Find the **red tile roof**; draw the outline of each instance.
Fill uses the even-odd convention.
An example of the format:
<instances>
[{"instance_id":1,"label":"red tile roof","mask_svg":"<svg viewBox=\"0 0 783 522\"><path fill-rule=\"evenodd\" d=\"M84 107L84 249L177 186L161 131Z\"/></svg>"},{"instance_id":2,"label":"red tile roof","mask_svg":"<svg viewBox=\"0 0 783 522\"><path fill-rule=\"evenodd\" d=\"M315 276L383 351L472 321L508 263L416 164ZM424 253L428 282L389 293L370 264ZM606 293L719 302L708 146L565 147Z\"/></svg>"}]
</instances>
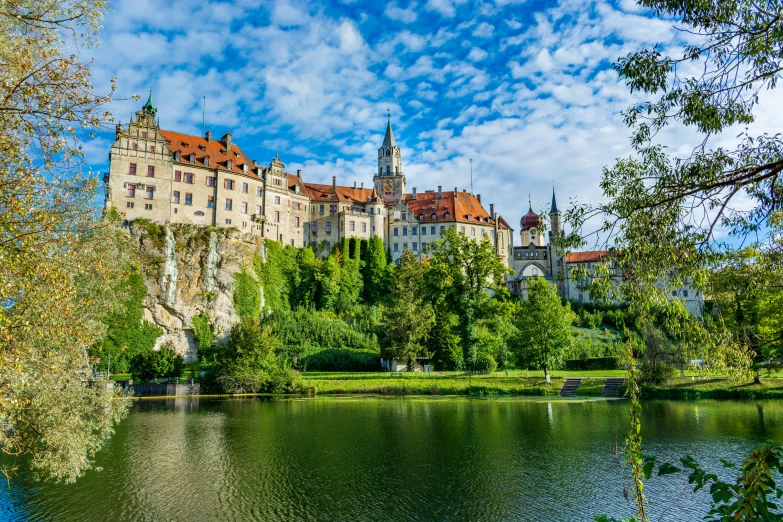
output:
<instances>
[{"instance_id":1,"label":"red tile roof","mask_svg":"<svg viewBox=\"0 0 783 522\"><path fill-rule=\"evenodd\" d=\"M311 199L316 200L333 201L336 199L342 202L348 202L361 204L365 204L372 197L373 189L336 186L337 196L335 199L335 188L331 185L308 183L304 184L310 193Z\"/></svg>"},{"instance_id":2,"label":"red tile roof","mask_svg":"<svg viewBox=\"0 0 783 522\"><path fill-rule=\"evenodd\" d=\"M604 250L595 251L573 252L566 255L566 263L573 263L596 262L603 261L610 251Z\"/></svg>"},{"instance_id":3,"label":"red tile roof","mask_svg":"<svg viewBox=\"0 0 783 522\"><path fill-rule=\"evenodd\" d=\"M444 191L439 201L437 192L426 192L417 194L417 199L413 199L411 194L404 194L403 200L414 214L418 218L423 222L431 222L454 221L468 223L479 223L488 224L493 222L490 218L489 214L474 195L464 192ZM498 227L510 228L506 222L498 217ZM432 218L433 212L436 217Z\"/></svg>"},{"instance_id":4,"label":"red tile roof","mask_svg":"<svg viewBox=\"0 0 783 522\"><path fill-rule=\"evenodd\" d=\"M236 143L232 143L232 150L228 151L222 141L213 139L208 142L206 138L187 135L165 130L160 130L161 134L167 139L169 148L172 154L179 150L182 156L182 161L174 161L175 164L192 165L189 161L188 157L191 153L195 153L196 157L195 165L207 168L215 168L228 171L227 161L231 159L233 163L231 172L237 174L259 179L251 160L244 154ZM204 166L204 160L206 156L210 156L210 166ZM244 173L242 167L243 162L248 165L248 172Z\"/></svg>"}]
</instances>

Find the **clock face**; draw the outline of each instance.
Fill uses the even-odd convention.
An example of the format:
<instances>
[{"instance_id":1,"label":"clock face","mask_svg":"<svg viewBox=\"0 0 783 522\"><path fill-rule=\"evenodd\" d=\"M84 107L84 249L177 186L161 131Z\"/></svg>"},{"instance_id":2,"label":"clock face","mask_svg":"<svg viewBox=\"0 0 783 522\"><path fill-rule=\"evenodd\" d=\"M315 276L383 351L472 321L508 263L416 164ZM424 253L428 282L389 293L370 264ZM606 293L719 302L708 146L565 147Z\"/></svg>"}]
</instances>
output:
<instances>
[{"instance_id":1,"label":"clock face","mask_svg":"<svg viewBox=\"0 0 783 522\"><path fill-rule=\"evenodd\" d=\"M384 191L390 192L393 190L393 186L391 181L385 181L384 186Z\"/></svg>"}]
</instances>

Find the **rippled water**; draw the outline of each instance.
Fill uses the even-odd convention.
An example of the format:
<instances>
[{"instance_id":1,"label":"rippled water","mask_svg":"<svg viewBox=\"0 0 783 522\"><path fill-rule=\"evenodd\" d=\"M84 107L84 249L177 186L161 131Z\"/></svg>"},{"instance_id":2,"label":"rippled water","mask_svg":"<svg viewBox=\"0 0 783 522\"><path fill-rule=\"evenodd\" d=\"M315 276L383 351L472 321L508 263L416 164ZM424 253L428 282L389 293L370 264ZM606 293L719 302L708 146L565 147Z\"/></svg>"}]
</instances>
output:
<instances>
[{"instance_id":1,"label":"rippled water","mask_svg":"<svg viewBox=\"0 0 783 522\"><path fill-rule=\"evenodd\" d=\"M102 471L89 473L74 485L39 483L24 475L16 477L9 488L0 487L0 520L104 521L309 520L506 520L563 521L592 520L596 514L630 515L633 509L623 498L623 480L612 447L626 431L627 402L585 402L506 400L356 398L352 399L262 399L140 402L97 458ZM737 461L759 442L772 439L783 442L783 406L778 402L661 402L644 403L643 433L646 452L671 460L688 453L723 474L718 459L725 456ZM686 478L653 478L646 489L653 513L660 513L680 493ZM666 521L701 520L708 504L707 493L688 494L667 512Z\"/></svg>"}]
</instances>

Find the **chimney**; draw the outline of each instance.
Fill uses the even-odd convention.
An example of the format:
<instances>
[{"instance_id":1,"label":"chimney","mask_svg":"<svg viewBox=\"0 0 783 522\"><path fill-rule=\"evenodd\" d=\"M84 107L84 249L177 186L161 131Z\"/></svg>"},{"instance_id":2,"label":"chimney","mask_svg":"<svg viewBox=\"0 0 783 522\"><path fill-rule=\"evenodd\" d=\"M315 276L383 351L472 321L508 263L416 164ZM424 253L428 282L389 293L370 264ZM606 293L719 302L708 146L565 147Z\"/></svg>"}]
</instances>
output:
<instances>
[{"instance_id":1,"label":"chimney","mask_svg":"<svg viewBox=\"0 0 783 522\"><path fill-rule=\"evenodd\" d=\"M494 204L491 203L490 206L490 218L494 219Z\"/></svg>"},{"instance_id":2,"label":"chimney","mask_svg":"<svg viewBox=\"0 0 783 522\"><path fill-rule=\"evenodd\" d=\"M257 162L254 158L252 161L253 166L257 166Z\"/></svg>"},{"instance_id":3,"label":"chimney","mask_svg":"<svg viewBox=\"0 0 783 522\"><path fill-rule=\"evenodd\" d=\"M357 183L355 180L354 182L354 189L355 191L357 187Z\"/></svg>"},{"instance_id":4,"label":"chimney","mask_svg":"<svg viewBox=\"0 0 783 522\"><path fill-rule=\"evenodd\" d=\"M479 203L481 203L481 195L479 194L477 194L476 197Z\"/></svg>"},{"instance_id":5,"label":"chimney","mask_svg":"<svg viewBox=\"0 0 783 522\"><path fill-rule=\"evenodd\" d=\"M212 131L210 130L206 132L206 136L205 137L207 142L210 143L212 139Z\"/></svg>"},{"instance_id":6,"label":"chimney","mask_svg":"<svg viewBox=\"0 0 783 522\"><path fill-rule=\"evenodd\" d=\"M302 173L301 169L297 169L297 176L300 180L301 178L301 171Z\"/></svg>"},{"instance_id":7,"label":"chimney","mask_svg":"<svg viewBox=\"0 0 783 522\"><path fill-rule=\"evenodd\" d=\"M494 244L496 255L500 254L499 253L499 248L498 225L497 216L495 213L494 208L494 204L490 203L490 216L493 220L494 236Z\"/></svg>"},{"instance_id":8,"label":"chimney","mask_svg":"<svg viewBox=\"0 0 783 522\"><path fill-rule=\"evenodd\" d=\"M361 189L364 189L364 184L365 183L361 182Z\"/></svg>"},{"instance_id":9,"label":"chimney","mask_svg":"<svg viewBox=\"0 0 783 522\"><path fill-rule=\"evenodd\" d=\"M458 189L455 185L454 192L454 196L457 197L458 191Z\"/></svg>"},{"instance_id":10,"label":"chimney","mask_svg":"<svg viewBox=\"0 0 783 522\"><path fill-rule=\"evenodd\" d=\"M417 200L417 191L416 187L413 187L412 192L412 200Z\"/></svg>"},{"instance_id":11,"label":"chimney","mask_svg":"<svg viewBox=\"0 0 783 522\"><path fill-rule=\"evenodd\" d=\"M438 200L442 199L442 186L438 186L438 194L437 198Z\"/></svg>"},{"instance_id":12,"label":"chimney","mask_svg":"<svg viewBox=\"0 0 783 522\"><path fill-rule=\"evenodd\" d=\"M336 187L336 176L333 176L333 193L337 194Z\"/></svg>"},{"instance_id":13,"label":"chimney","mask_svg":"<svg viewBox=\"0 0 783 522\"><path fill-rule=\"evenodd\" d=\"M227 152L232 150L232 137L231 133L226 133L221 139L221 141L225 144Z\"/></svg>"}]
</instances>

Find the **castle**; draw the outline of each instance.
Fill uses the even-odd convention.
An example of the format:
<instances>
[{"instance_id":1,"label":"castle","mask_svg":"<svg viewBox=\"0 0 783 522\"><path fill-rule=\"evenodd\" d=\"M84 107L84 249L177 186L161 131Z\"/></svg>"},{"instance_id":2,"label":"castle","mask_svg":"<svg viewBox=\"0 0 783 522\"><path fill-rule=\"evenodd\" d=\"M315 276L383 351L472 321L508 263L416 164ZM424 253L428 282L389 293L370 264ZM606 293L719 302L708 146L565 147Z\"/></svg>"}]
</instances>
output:
<instances>
[{"instance_id":1,"label":"castle","mask_svg":"<svg viewBox=\"0 0 783 522\"><path fill-rule=\"evenodd\" d=\"M488 212L482 205L481 196L456 188L418 191L415 186L409 192L403 171L402 152L397 145L389 119L379 152L372 187L337 185L333 175L331 185L304 182L301 170L291 175L277 155L267 167L248 158L229 133L216 140L208 130L202 138L161 129L151 96L126 126L117 125L114 142L111 147L109 172L105 174L107 208L115 206L126 222L141 218L160 224L185 224L235 228L244 233L298 247L313 247L324 255L344 238L368 239L379 236L395 261L408 249L421 259L427 256L427 247L448 227L454 227L472 239L481 240L488 236L499 258L515 272L506 279L511 293L525 295L525 281L532 277L544 277L557 286L559 294L567 299L590 301L584 285L569 278L567 265L603 263L608 258L605 251L580 252L564 255L553 247L551 239L562 232L562 218L553 191L549 217L548 242L542 230L543 218L531 209L520 220L520 246L514 246L512 229L491 203Z\"/></svg>"}]
</instances>

